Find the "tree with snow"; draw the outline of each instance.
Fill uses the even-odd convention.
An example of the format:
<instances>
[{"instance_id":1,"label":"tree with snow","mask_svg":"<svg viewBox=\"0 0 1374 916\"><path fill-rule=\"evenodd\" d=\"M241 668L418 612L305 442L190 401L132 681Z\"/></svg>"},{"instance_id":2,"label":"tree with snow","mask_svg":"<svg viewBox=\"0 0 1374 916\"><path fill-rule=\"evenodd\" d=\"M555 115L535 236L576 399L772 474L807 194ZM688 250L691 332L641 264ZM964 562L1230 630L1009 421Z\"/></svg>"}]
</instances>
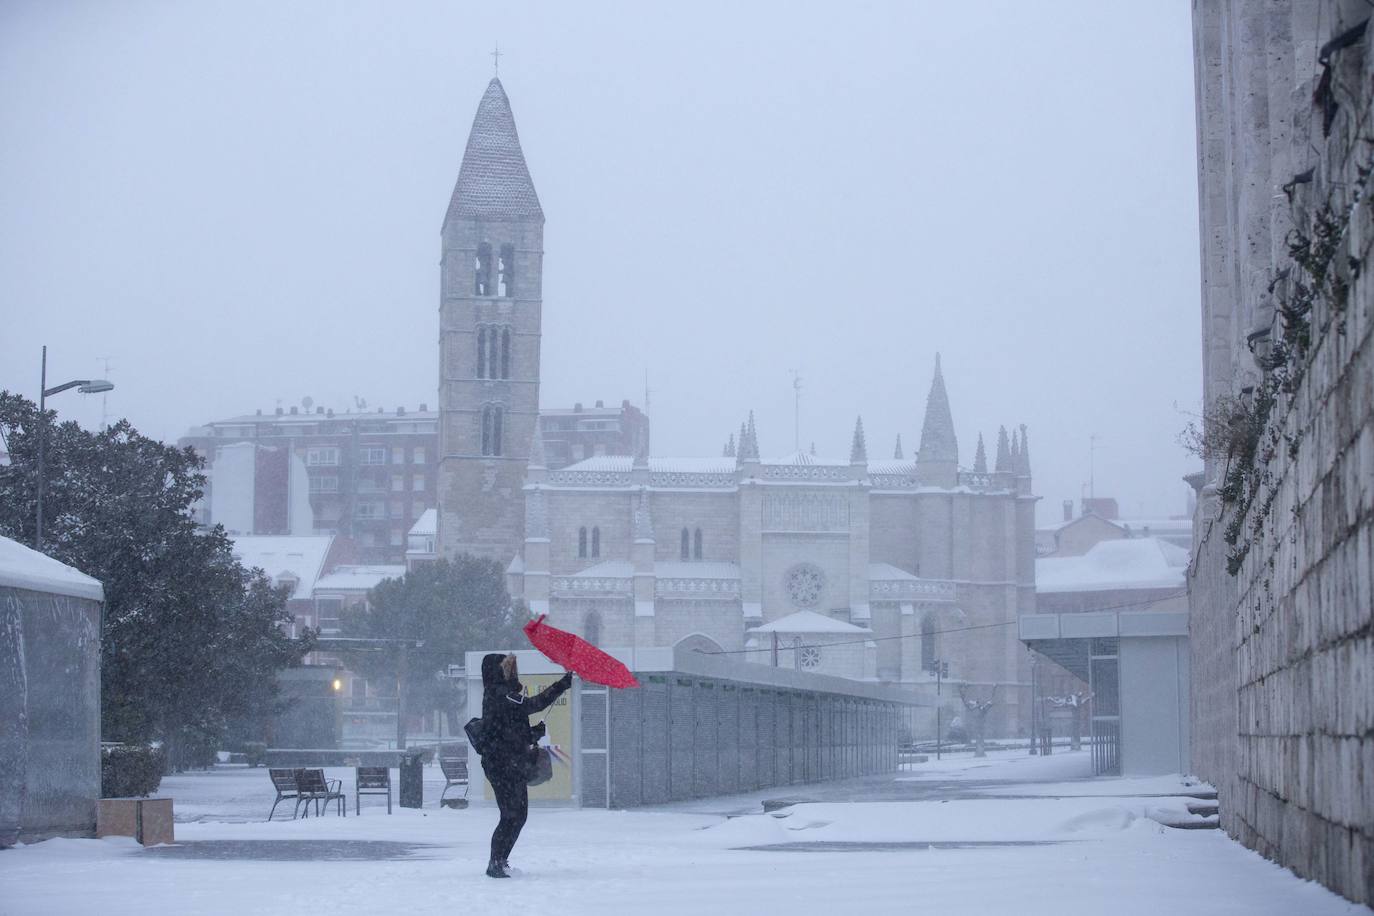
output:
<instances>
[{"instance_id":1,"label":"tree with snow","mask_svg":"<svg viewBox=\"0 0 1374 916\"><path fill-rule=\"evenodd\" d=\"M294 641L284 632L286 596L258 571L246 571L232 554L231 542L220 526L203 531L192 517L191 506L204 492L203 460L190 449L178 449L141 435L126 419L95 433L72 422L58 423L50 410L46 419L45 553L102 581L105 595L102 641L102 739L138 743L162 740L173 770L211 761L231 722L266 718L276 701L276 671L297 664L311 646L309 637ZM0 534L28 543L34 543L38 414L37 405L15 394L0 391L0 431L10 455L10 465L0 467Z\"/></svg>"},{"instance_id":2,"label":"tree with snow","mask_svg":"<svg viewBox=\"0 0 1374 916\"><path fill-rule=\"evenodd\" d=\"M969 695L967 684L961 684L959 688L960 699L973 720L975 743L975 757L986 757L985 738L987 714L995 704L998 686L993 684L990 691L985 698L973 697Z\"/></svg>"}]
</instances>

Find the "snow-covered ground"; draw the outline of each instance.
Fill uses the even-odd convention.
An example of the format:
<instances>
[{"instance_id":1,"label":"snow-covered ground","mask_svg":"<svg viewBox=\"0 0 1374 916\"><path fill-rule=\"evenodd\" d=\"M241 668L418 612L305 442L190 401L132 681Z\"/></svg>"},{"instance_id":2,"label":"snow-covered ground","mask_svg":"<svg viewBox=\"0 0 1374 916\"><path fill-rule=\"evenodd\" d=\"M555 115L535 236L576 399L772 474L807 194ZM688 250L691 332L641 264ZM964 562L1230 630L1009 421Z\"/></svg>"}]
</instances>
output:
<instances>
[{"instance_id":1,"label":"snow-covered ground","mask_svg":"<svg viewBox=\"0 0 1374 916\"><path fill-rule=\"evenodd\" d=\"M1187 799L1162 795L1196 790L1177 778L1142 780L1082 779L1087 767L1083 753L1034 758L1012 753L975 761L965 757L916 765L893 777L817 785L648 810L610 811L536 807L512 858L517 878L498 882L482 875L495 808L478 800L466 811L435 808L440 782L427 773L425 810L386 809L365 801L364 815L263 822L272 795L265 771L231 767L166 779L162 790L177 799L177 845L144 850L130 840L54 840L0 853L0 914L223 913L444 913L547 912L584 914L885 913L933 912L1043 914L1079 913L1146 914L1352 914L1366 911L1265 861L1214 830L1169 830L1144 816L1149 807L1182 809ZM773 813L729 817L710 811L759 810L758 800L782 796L816 799Z\"/></svg>"}]
</instances>

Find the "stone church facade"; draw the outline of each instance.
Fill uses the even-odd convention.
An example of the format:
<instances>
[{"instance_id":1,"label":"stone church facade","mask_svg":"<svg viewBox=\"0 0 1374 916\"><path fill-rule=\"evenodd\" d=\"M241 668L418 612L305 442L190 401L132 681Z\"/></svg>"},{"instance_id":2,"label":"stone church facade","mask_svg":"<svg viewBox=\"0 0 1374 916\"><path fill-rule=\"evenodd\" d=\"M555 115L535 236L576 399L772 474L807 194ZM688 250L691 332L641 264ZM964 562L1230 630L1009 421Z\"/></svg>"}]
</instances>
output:
<instances>
[{"instance_id":1,"label":"stone church facade","mask_svg":"<svg viewBox=\"0 0 1374 916\"><path fill-rule=\"evenodd\" d=\"M1001 432L991 470L980 438L972 468L963 469L939 359L927 397L919 451L914 458L871 459L860 420L845 459L803 453L765 460L752 415L722 457L597 456L558 470L548 469L534 428L538 399L543 219L504 91L494 78L481 101L442 235L440 541L444 555L473 551L507 563L512 594L557 625L612 647L684 646L860 679L902 683L930 691L937 661L981 698L998 689L995 730L1011 734L1029 719L1028 661L1016 633L1016 616L1034 610L1034 505L1026 431Z\"/></svg>"}]
</instances>

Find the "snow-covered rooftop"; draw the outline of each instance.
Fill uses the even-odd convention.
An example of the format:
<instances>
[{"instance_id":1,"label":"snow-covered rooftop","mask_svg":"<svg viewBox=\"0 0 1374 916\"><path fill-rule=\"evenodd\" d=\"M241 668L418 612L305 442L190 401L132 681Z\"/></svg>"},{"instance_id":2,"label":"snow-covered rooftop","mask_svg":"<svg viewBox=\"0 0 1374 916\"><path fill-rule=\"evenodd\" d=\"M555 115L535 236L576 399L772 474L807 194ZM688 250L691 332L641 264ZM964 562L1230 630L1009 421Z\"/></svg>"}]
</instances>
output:
<instances>
[{"instance_id":1,"label":"snow-covered rooftop","mask_svg":"<svg viewBox=\"0 0 1374 916\"><path fill-rule=\"evenodd\" d=\"M761 626L750 628L747 633L821 633L871 635L872 629L861 627L832 618L814 611L805 610L795 612Z\"/></svg>"},{"instance_id":2,"label":"snow-covered rooftop","mask_svg":"<svg viewBox=\"0 0 1374 916\"><path fill-rule=\"evenodd\" d=\"M869 580L884 581L898 580L903 581L918 581L919 577L886 563L869 563Z\"/></svg>"},{"instance_id":3,"label":"snow-covered rooftop","mask_svg":"<svg viewBox=\"0 0 1374 916\"><path fill-rule=\"evenodd\" d=\"M729 457L650 457L647 464L651 473L733 473L736 468L736 459ZM566 471L626 472L632 471L634 460L633 456L603 455L591 457L563 468Z\"/></svg>"},{"instance_id":4,"label":"snow-covered rooftop","mask_svg":"<svg viewBox=\"0 0 1374 916\"><path fill-rule=\"evenodd\" d=\"M884 459L880 460L870 460L867 464L867 468L870 474L895 475L914 475L916 471L916 462L912 459Z\"/></svg>"},{"instance_id":5,"label":"snow-covered rooftop","mask_svg":"<svg viewBox=\"0 0 1374 916\"><path fill-rule=\"evenodd\" d=\"M433 536L437 534L437 511L433 507L425 510L419 517L407 534L414 536Z\"/></svg>"},{"instance_id":6,"label":"snow-covered rooftop","mask_svg":"<svg viewBox=\"0 0 1374 916\"><path fill-rule=\"evenodd\" d=\"M621 560L609 560L584 569L573 574L577 577L600 578L631 578L635 572L632 562Z\"/></svg>"},{"instance_id":7,"label":"snow-covered rooftop","mask_svg":"<svg viewBox=\"0 0 1374 916\"><path fill-rule=\"evenodd\" d=\"M1047 557L1036 561L1036 584L1038 593L1184 587L1188 553L1180 547L1153 537L1101 541L1080 557Z\"/></svg>"},{"instance_id":8,"label":"snow-covered rooftop","mask_svg":"<svg viewBox=\"0 0 1374 916\"><path fill-rule=\"evenodd\" d=\"M655 561L654 568L655 576L661 578L735 579L740 578L740 570L738 564L723 562L682 561Z\"/></svg>"},{"instance_id":9,"label":"snow-covered rooftop","mask_svg":"<svg viewBox=\"0 0 1374 916\"><path fill-rule=\"evenodd\" d=\"M290 597L294 599L310 599L321 574L333 541L333 535L289 535L277 536L240 535L232 537L234 554L245 567L261 569L274 583L289 578L297 581Z\"/></svg>"},{"instance_id":10,"label":"snow-covered rooftop","mask_svg":"<svg viewBox=\"0 0 1374 916\"><path fill-rule=\"evenodd\" d=\"M367 591L389 578L399 578L405 575L407 568L403 565L340 565L316 581L315 588L317 593L336 591Z\"/></svg>"},{"instance_id":11,"label":"snow-covered rooftop","mask_svg":"<svg viewBox=\"0 0 1374 916\"><path fill-rule=\"evenodd\" d=\"M850 463L847 459L838 459L830 457L823 457L804 452L798 452L776 458L765 459L760 462L766 465L799 466L841 466L848 467Z\"/></svg>"},{"instance_id":12,"label":"snow-covered rooftop","mask_svg":"<svg viewBox=\"0 0 1374 916\"><path fill-rule=\"evenodd\" d=\"M68 596L97 601L105 600L101 582L59 561L8 538L0 537L0 586Z\"/></svg>"}]
</instances>

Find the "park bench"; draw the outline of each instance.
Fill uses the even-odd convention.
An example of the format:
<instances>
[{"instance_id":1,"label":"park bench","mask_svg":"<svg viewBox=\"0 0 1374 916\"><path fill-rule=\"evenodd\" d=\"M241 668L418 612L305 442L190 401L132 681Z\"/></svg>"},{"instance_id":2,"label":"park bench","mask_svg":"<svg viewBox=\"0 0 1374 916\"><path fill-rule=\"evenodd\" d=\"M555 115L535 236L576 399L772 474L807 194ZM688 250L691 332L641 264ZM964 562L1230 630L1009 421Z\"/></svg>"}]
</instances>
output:
<instances>
[{"instance_id":1,"label":"park bench","mask_svg":"<svg viewBox=\"0 0 1374 916\"><path fill-rule=\"evenodd\" d=\"M296 777L296 770L288 768L269 768L269 775L276 793L276 798L269 813L269 821L271 820L277 806L281 802L285 800L294 800L295 805L292 816L293 820L297 815L301 800Z\"/></svg>"},{"instance_id":2,"label":"park bench","mask_svg":"<svg viewBox=\"0 0 1374 916\"><path fill-rule=\"evenodd\" d=\"M463 786L463 798L467 797L469 782L468 766L466 758L460 757L440 757L439 761L446 783L440 798L440 806L444 805L444 796L449 789L456 786Z\"/></svg>"},{"instance_id":3,"label":"park bench","mask_svg":"<svg viewBox=\"0 0 1374 916\"><path fill-rule=\"evenodd\" d=\"M361 814L361 794L375 795L384 794L386 798L388 815L392 813L391 785L389 768L384 766L357 766L355 772L355 814Z\"/></svg>"},{"instance_id":4,"label":"park bench","mask_svg":"<svg viewBox=\"0 0 1374 916\"><path fill-rule=\"evenodd\" d=\"M298 769L295 771L298 796L298 804L304 803L307 817L309 813L309 803L313 801L318 815L322 801L326 811L330 801L337 801L337 815L346 817L346 796L342 790L341 780L326 780L323 769Z\"/></svg>"}]
</instances>

